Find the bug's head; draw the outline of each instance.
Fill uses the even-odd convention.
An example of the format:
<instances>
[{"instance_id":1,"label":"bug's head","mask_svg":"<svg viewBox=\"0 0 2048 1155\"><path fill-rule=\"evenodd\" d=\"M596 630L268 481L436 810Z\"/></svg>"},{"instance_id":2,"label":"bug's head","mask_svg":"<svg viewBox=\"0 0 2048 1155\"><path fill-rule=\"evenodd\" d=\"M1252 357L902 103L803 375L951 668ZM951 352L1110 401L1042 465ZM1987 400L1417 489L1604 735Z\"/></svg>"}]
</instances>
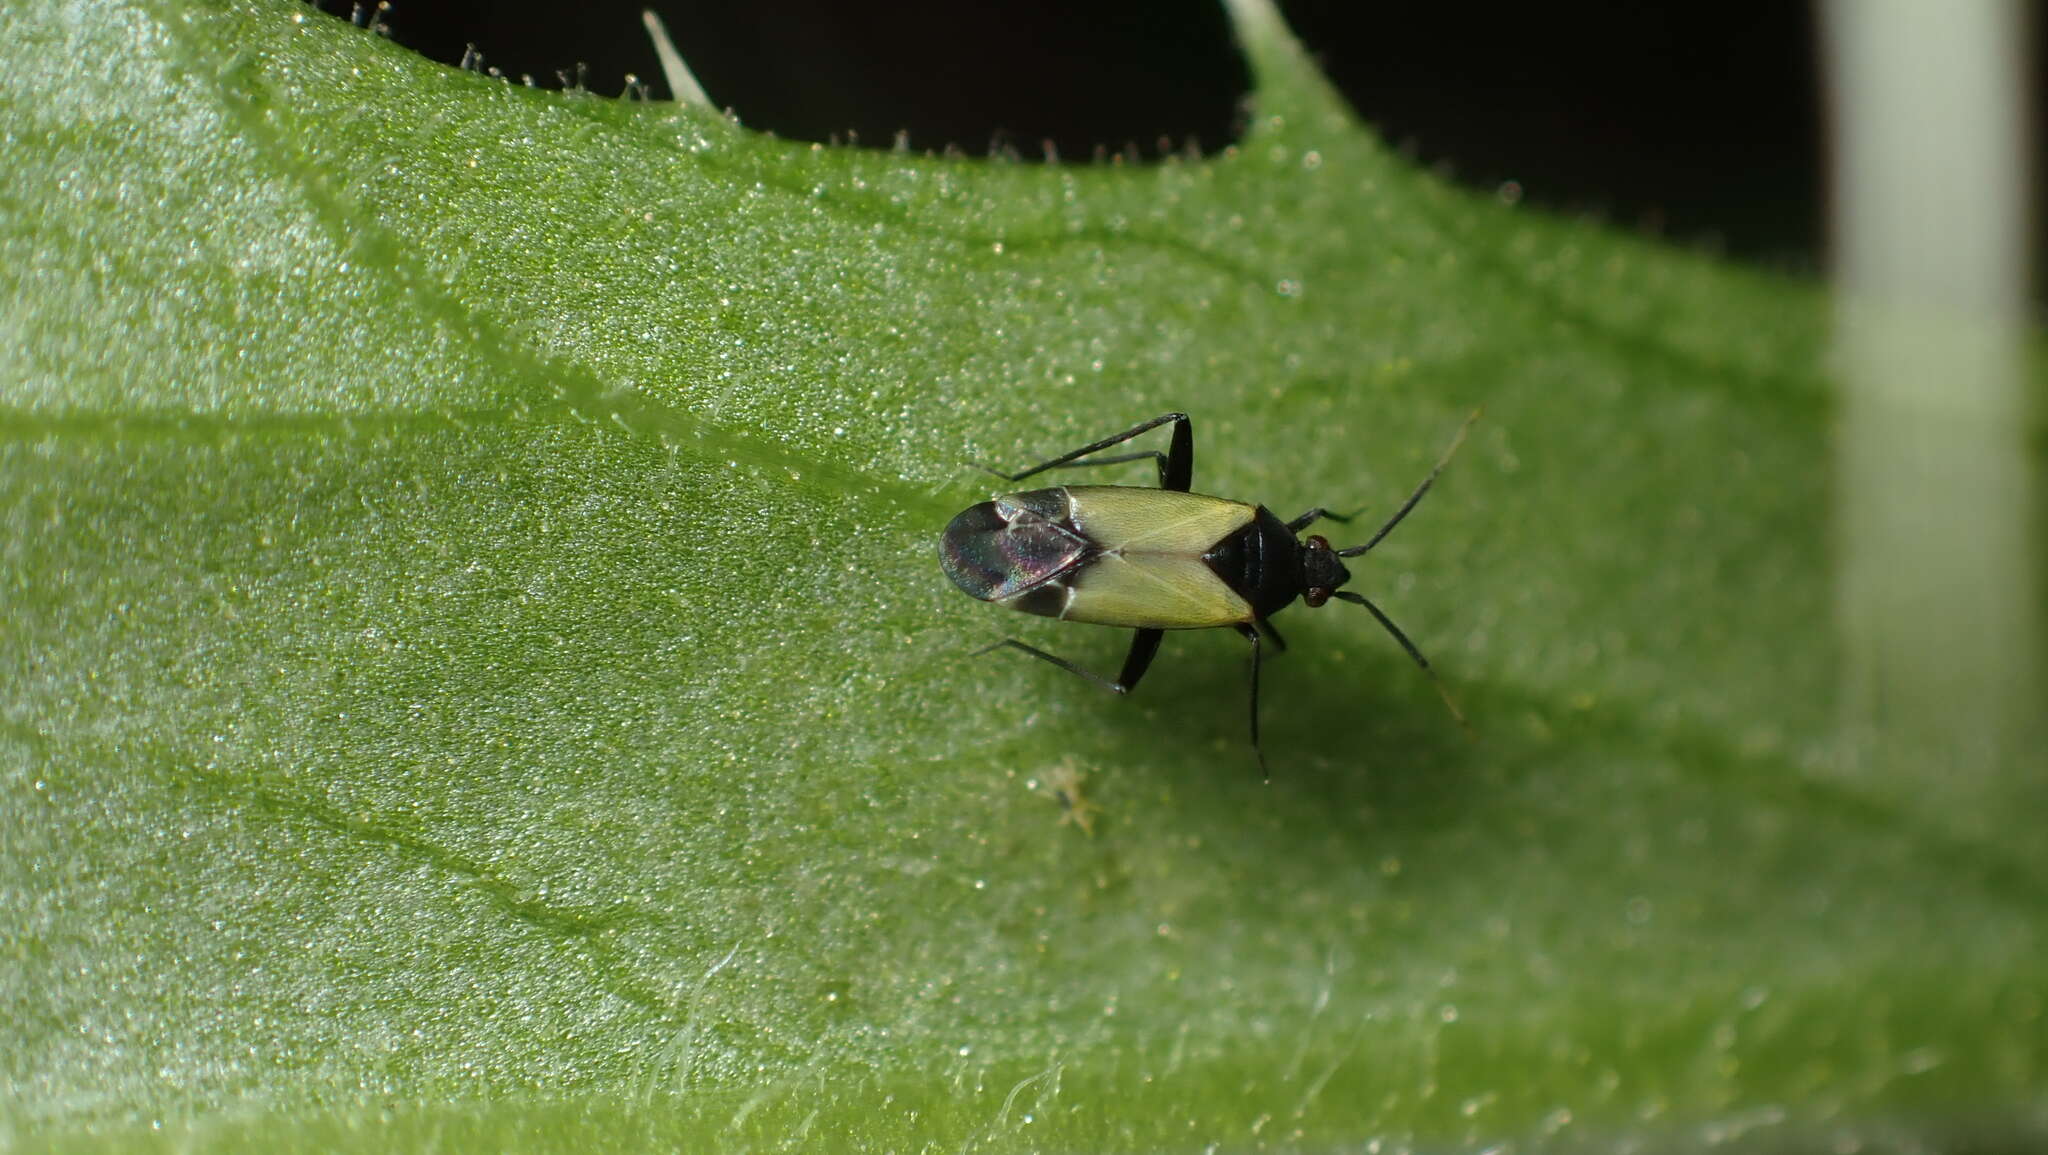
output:
<instances>
[{"instance_id":1,"label":"bug's head","mask_svg":"<svg viewBox=\"0 0 2048 1155\"><path fill-rule=\"evenodd\" d=\"M1336 591L1350 580L1351 576L1338 553L1325 538L1319 535L1312 535L1307 538L1302 551L1303 599L1308 606L1317 607L1323 605Z\"/></svg>"}]
</instances>

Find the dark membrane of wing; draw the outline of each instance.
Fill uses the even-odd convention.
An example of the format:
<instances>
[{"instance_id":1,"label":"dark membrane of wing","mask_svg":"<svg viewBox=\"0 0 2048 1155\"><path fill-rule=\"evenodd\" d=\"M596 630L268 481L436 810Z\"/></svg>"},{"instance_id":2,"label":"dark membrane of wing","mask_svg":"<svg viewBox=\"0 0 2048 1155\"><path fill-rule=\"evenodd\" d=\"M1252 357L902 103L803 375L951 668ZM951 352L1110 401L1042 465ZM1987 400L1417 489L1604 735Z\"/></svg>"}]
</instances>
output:
<instances>
[{"instance_id":1,"label":"dark membrane of wing","mask_svg":"<svg viewBox=\"0 0 2048 1155\"><path fill-rule=\"evenodd\" d=\"M1071 569L1086 554L1087 544L1078 534L1030 506L1046 506L1041 499L1028 505L1006 498L969 507L950 522L941 541L941 562L947 574L961 590L981 600L1003 600L1033 588ZM1019 497L1038 498L1043 490Z\"/></svg>"}]
</instances>

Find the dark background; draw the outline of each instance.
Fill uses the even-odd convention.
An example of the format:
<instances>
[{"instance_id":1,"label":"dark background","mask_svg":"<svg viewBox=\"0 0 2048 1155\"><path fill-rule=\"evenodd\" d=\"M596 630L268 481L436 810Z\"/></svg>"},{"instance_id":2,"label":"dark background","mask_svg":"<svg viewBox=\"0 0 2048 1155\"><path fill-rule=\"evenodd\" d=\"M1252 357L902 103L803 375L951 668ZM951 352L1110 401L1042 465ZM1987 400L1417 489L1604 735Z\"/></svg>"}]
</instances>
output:
<instances>
[{"instance_id":1,"label":"dark background","mask_svg":"<svg viewBox=\"0 0 2048 1155\"><path fill-rule=\"evenodd\" d=\"M1735 0L1699 5L1588 4L1504 7L1339 0L1280 0L1285 17L1360 115L1390 141L1462 182L1488 188L1513 179L1529 201L1794 272L1815 271L1824 263L1825 138L1814 10L1790 0ZM950 0L761 0L755 3L653 0L679 49L711 97L750 126L791 138L888 146L900 129L917 149L955 146L974 154L1005 143L1032 159L1050 139L1064 160L1085 161L1097 149L1217 148L1237 138L1248 78L1218 0ZM579 76L595 92L619 93L629 72L668 95L639 17L642 0L587 0L571 5L500 0L396 0L383 18L395 40L452 64L473 44L486 66L554 88ZM351 0L321 0L326 10L347 16Z\"/></svg>"}]
</instances>

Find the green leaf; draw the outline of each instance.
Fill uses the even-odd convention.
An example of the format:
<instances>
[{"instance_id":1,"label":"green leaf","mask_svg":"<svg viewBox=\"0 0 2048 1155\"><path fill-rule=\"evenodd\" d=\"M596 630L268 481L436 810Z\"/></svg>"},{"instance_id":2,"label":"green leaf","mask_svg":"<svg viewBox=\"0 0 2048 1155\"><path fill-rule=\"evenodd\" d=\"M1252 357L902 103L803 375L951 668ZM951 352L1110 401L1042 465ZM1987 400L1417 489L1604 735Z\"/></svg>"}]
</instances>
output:
<instances>
[{"instance_id":1,"label":"green leaf","mask_svg":"<svg viewBox=\"0 0 2048 1155\"><path fill-rule=\"evenodd\" d=\"M1286 1146L1558 1147L2039 1142L2048 1073L2040 766L2017 754L1951 799L1934 768L1851 758L1835 734L1842 661L1830 627L1827 303L1815 290L1447 188L1386 151L1348 116L1263 8L1237 13L1260 83L1247 139L1210 158L1072 167L831 149L768 139L696 110L526 89L434 65L304 6L272 0L32 1L0 25L0 502L5 511L0 933L6 1139L82 1151L165 1146L592 1149L768 1144L1079 1150ZM1358 568L1358 580L1431 654L1476 724L1467 738L1369 616L1340 605L1281 618L1294 648L1265 672L1268 786L1245 744L1243 643L1224 632L1174 636L1139 694L1119 701L1017 655L964 656L1006 632L1110 670L1124 636L1008 615L950 590L933 553L944 520L990 490L968 461L1030 462L1175 407L1196 415L1198 488L1274 506L1389 509L1482 403L1472 441L1416 516ZM1044 788L1071 771L1099 811L1087 836Z\"/></svg>"}]
</instances>

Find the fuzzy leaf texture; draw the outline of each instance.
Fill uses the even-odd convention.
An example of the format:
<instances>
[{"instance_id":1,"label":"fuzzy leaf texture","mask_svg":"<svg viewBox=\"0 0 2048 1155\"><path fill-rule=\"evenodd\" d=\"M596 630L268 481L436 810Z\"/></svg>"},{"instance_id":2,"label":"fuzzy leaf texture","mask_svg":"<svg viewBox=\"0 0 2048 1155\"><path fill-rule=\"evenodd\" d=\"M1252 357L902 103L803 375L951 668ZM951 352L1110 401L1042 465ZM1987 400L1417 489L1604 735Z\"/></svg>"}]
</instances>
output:
<instances>
[{"instance_id":1,"label":"fuzzy leaf texture","mask_svg":"<svg viewBox=\"0 0 2048 1155\"><path fill-rule=\"evenodd\" d=\"M1830 629L1827 302L1815 289L1446 187L1383 147L1343 109L1267 10L1237 11L1258 82L1250 131L1232 150L1160 163L1057 166L827 148L766 138L696 109L526 89L442 66L287 0L32 0L0 17L0 506L0 841L2 1138L33 1149L838 1146L889 1149L1589 1148L2039 1141L2048 1058L2039 785L2015 762L1963 811L1881 771L1844 771L1834 734L1840 651ZM1174 635L1142 689L1120 701L1019 654L965 655L1007 633L1110 671L1126 635L1006 614L953 591L935 562L938 529L993 486L969 461L1020 466L1176 407L1195 415L1197 489L1272 505L1388 511L1482 404L1464 455L1356 579L1436 660L1475 724L1468 738L1367 614L1341 604L1281 616L1293 649L1265 669L1268 786L1246 747L1243 642L1227 632ZM1043 787L1071 771L1099 811L1087 836Z\"/></svg>"}]
</instances>

